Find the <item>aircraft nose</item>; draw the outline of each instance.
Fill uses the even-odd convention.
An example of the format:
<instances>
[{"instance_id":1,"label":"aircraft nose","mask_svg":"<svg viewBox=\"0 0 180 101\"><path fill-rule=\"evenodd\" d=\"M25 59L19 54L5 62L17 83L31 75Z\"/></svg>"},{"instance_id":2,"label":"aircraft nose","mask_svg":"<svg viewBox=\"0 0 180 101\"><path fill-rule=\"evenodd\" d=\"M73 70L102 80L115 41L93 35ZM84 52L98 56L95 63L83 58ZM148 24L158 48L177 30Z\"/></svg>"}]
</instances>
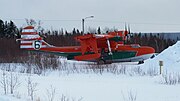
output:
<instances>
[{"instance_id":1,"label":"aircraft nose","mask_svg":"<svg viewBox=\"0 0 180 101\"><path fill-rule=\"evenodd\" d=\"M150 54L151 53L155 53L155 49L151 47L147 47L146 51L148 55L148 52Z\"/></svg>"},{"instance_id":2,"label":"aircraft nose","mask_svg":"<svg viewBox=\"0 0 180 101\"><path fill-rule=\"evenodd\" d=\"M139 50L137 55L142 55L155 53L155 49L151 47L147 47L149 46L145 47L141 47L140 50Z\"/></svg>"}]
</instances>

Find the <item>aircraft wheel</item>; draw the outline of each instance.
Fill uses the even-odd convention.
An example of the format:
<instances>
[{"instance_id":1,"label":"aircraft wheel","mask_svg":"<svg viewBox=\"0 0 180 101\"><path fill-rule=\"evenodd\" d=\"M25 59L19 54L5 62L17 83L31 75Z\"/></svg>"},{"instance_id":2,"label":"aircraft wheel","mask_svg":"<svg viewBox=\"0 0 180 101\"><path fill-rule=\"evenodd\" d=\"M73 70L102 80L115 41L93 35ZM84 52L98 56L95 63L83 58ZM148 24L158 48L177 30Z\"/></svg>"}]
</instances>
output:
<instances>
[{"instance_id":1,"label":"aircraft wheel","mask_svg":"<svg viewBox=\"0 0 180 101\"><path fill-rule=\"evenodd\" d=\"M139 61L138 64L143 64L145 62L143 61Z\"/></svg>"}]
</instances>

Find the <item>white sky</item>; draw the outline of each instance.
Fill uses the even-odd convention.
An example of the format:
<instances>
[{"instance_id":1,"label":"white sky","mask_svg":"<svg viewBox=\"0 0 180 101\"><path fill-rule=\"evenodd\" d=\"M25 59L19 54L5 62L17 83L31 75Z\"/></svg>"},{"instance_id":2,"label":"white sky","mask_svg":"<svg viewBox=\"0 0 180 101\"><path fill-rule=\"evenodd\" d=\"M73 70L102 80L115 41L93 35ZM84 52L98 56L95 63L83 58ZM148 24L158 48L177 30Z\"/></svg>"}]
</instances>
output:
<instances>
[{"instance_id":1,"label":"white sky","mask_svg":"<svg viewBox=\"0 0 180 101\"><path fill-rule=\"evenodd\" d=\"M102 29L106 27L113 28L124 29L125 22L130 25L132 33L133 32L175 32L180 31L180 12L179 14L180 6L180 0L0 0L0 19L4 20L8 20L12 19L19 27L25 25L25 18L30 18L38 20L42 20L44 27L50 29L50 28L57 29L63 28L70 31L74 28L82 29L81 26L81 19L91 15L95 18L85 20L85 30L87 31L89 27L97 28L99 25Z\"/></svg>"}]
</instances>

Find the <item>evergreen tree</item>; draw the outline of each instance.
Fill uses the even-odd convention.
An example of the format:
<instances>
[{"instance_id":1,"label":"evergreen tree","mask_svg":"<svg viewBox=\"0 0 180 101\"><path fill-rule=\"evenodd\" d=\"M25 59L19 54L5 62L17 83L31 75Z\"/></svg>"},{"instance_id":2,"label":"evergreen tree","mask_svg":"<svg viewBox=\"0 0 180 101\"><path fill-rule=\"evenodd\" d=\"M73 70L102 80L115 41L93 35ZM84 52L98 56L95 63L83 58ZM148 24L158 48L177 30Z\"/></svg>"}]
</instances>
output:
<instances>
[{"instance_id":1,"label":"evergreen tree","mask_svg":"<svg viewBox=\"0 0 180 101\"><path fill-rule=\"evenodd\" d=\"M11 21L10 20L9 26L10 32L11 30L10 35L12 37L17 37L18 35L18 30L14 23Z\"/></svg>"},{"instance_id":2,"label":"evergreen tree","mask_svg":"<svg viewBox=\"0 0 180 101\"><path fill-rule=\"evenodd\" d=\"M97 32L97 34L101 34L101 30L100 27L98 27Z\"/></svg>"},{"instance_id":3,"label":"evergreen tree","mask_svg":"<svg viewBox=\"0 0 180 101\"><path fill-rule=\"evenodd\" d=\"M8 24L7 20L4 24L4 31L3 35L4 33L3 37L10 38L19 37L20 35L19 30L18 29L12 21L11 20Z\"/></svg>"},{"instance_id":4,"label":"evergreen tree","mask_svg":"<svg viewBox=\"0 0 180 101\"><path fill-rule=\"evenodd\" d=\"M2 38L4 34L4 23L1 19L0 21L0 38Z\"/></svg>"},{"instance_id":5,"label":"evergreen tree","mask_svg":"<svg viewBox=\"0 0 180 101\"><path fill-rule=\"evenodd\" d=\"M77 28L77 31L76 31L79 36L80 34L80 32Z\"/></svg>"},{"instance_id":6,"label":"evergreen tree","mask_svg":"<svg viewBox=\"0 0 180 101\"><path fill-rule=\"evenodd\" d=\"M76 29L74 28L72 32L73 35L76 35Z\"/></svg>"}]
</instances>

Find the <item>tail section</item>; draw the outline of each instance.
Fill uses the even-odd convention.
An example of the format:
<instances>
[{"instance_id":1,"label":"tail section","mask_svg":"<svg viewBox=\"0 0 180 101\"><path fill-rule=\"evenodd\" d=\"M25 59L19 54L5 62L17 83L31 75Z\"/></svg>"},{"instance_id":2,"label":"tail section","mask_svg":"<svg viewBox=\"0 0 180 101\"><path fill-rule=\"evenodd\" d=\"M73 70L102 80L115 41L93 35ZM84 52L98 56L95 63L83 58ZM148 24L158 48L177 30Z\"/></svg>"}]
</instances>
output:
<instances>
[{"instance_id":1,"label":"tail section","mask_svg":"<svg viewBox=\"0 0 180 101\"><path fill-rule=\"evenodd\" d=\"M50 45L44 41L42 37L40 37L38 33L34 28L33 26L28 26L24 28L23 29L21 34L21 38L17 40L20 40L20 47L21 49L34 50L40 50L42 48L51 47L51 45Z\"/></svg>"}]
</instances>

